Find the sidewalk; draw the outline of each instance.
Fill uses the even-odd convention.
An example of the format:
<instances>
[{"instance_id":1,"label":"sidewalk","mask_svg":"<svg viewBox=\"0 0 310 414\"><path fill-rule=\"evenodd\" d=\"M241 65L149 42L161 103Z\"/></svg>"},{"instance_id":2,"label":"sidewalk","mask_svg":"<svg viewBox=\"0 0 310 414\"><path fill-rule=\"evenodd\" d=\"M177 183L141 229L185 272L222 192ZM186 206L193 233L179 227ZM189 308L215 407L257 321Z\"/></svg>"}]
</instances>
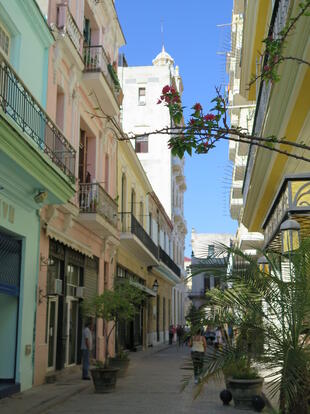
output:
<instances>
[{"instance_id":1,"label":"sidewalk","mask_svg":"<svg viewBox=\"0 0 310 414\"><path fill-rule=\"evenodd\" d=\"M75 375L62 382L40 386L10 398L0 400L0 414L77 414L81 413L93 414L97 413L112 414L234 414L240 412L231 405L225 408L219 398L220 391L226 387L222 382L210 382L205 385L197 399L193 400L193 394L196 389L192 380L184 391L180 391L182 380L189 372L181 369L185 362L190 356L190 349L185 346L180 348L174 345L165 345L130 354L131 363L126 377L118 379L115 392L108 394L95 394L91 381L86 383ZM244 414L254 411L240 411Z\"/></svg>"},{"instance_id":2,"label":"sidewalk","mask_svg":"<svg viewBox=\"0 0 310 414\"><path fill-rule=\"evenodd\" d=\"M62 379L54 383L41 385L24 392L16 394L4 399L0 399L0 413L3 414L40 414L46 412L55 406L61 405L61 404L77 394L81 393L84 391L93 389L92 382L81 380L81 370L79 366L73 371L63 375ZM135 353L131 353L130 357L132 361L138 361L168 348L170 346L166 344L150 348L145 351L140 351Z\"/></svg>"}]
</instances>

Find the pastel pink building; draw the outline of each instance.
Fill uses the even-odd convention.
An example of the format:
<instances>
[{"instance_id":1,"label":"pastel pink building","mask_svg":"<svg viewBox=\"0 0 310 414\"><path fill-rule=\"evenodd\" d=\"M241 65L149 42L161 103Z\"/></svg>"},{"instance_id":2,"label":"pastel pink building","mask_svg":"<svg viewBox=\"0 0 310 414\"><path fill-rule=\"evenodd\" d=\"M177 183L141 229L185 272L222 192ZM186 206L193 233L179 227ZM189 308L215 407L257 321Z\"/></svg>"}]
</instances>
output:
<instances>
[{"instance_id":1,"label":"pastel pink building","mask_svg":"<svg viewBox=\"0 0 310 414\"><path fill-rule=\"evenodd\" d=\"M35 384L43 383L48 375L53 376L60 370L79 364L81 360L80 347L83 322L81 307L83 301L112 286L116 260L115 254L119 239L117 207L117 176L117 141L119 118L119 109L122 99L122 93L117 76L118 48L124 44L124 39L115 9L113 1L73 0L62 3L58 0L49 0L47 10L42 7L56 40L50 51L47 105L47 111L77 152L78 158L75 174L76 196L63 206L49 206L41 210L40 261L37 302L35 365ZM103 359L104 351L103 322L99 319L96 324L94 358ZM68 163L64 155L63 164Z\"/></svg>"}]
</instances>

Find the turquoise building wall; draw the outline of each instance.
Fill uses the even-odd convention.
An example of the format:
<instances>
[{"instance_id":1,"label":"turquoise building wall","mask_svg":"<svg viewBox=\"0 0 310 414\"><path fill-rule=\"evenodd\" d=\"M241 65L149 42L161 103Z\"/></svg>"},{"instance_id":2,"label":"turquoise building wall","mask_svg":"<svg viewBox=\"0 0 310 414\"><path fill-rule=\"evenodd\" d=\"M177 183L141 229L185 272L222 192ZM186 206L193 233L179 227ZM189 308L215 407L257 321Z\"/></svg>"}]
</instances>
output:
<instances>
[{"instance_id":1,"label":"turquoise building wall","mask_svg":"<svg viewBox=\"0 0 310 414\"><path fill-rule=\"evenodd\" d=\"M21 252L20 291L19 297L0 293L0 378L8 378L15 377L15 382L20 384L22 391L31 387L33 383L33 370L35 334L35 325L39 260L39 235L40 231L39 205L35 203L33 196L41 187L46 188L52 196L53 188L48 186L41 180L36 179L23 169L17 159L12 158L6 150L6 143L17 139L16 133L7 123L5 114L0 114L0 233L21 240ZM23 82L40 104L45 108L46 102L48 67L48 51L54 40L44 19L34 0L0 0L0 22L9 34L11 39L9 61ZM47 175L50 168L56 168L46 165ZM34 161L31 168L36 169L36 165ZM24 153L21 146L20 154ZM59 175L59 181L64 180Z\"/></svg>"},{"instance_id":2,"label":"turquoise building wall","mask_svg":"<svg viewBox=\"0 0 310 414\"><path fill-rule=\"evenodd\" d=\"M52 35L39 8L34 0L1 0L0 5L0 20L10 35L12 40L10 54L10 62L17 73L35 97L44 108L46 105L46 94L48 70L48 50L54 40Z\"/></svg>"}]
</instances>

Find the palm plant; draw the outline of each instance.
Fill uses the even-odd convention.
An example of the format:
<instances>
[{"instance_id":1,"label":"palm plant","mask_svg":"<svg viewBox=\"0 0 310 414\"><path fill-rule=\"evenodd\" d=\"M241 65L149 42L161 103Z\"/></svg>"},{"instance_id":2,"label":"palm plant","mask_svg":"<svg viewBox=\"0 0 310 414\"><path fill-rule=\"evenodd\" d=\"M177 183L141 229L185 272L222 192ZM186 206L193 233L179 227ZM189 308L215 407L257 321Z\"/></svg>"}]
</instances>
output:
<instances>
[{"instance_id":1,"label":"palm plant","mask_svg":"<svg viewBox=\"0 0 310 414\"><path fill-rule=\"evenodd\" d=\"M299 249L289 256L274 252L264 253L268 263L268 269L260 269L255 259L235 247L220 246L220 250L233 257L234 264L228 275L223 275L227 289L214 289L208 293L208 308L212 307L212 313L208 315L210 323L222 325L226 323L234 326L238 333L237 338L233 341L228 341L224 349L206 355L203 382L245 359L249 368L256 367L265 379L271 399L277 397L281 414L308 414L308 401L310 394L310 238L303 241ZM200 268L197 270L193 269L193 275L204 271Z\"/></svg>"}]
</instances>

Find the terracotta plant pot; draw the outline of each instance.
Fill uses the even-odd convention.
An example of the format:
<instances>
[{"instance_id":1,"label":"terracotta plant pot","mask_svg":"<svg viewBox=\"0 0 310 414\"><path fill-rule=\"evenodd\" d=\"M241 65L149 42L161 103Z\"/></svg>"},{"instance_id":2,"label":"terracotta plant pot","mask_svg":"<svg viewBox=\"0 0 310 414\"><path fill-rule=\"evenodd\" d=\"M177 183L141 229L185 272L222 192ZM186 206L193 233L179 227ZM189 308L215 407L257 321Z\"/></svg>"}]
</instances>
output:
<instances>
[{"instance_id":1,"label":"terracotta plant pot","mask_svg":"<svg viewBox=\"0 0 310 414\"><path fill-rule=\"evenodd\" d=\"M111 367L118 368L117 377L120 378L125 376L128 370L129 365L130 361L129 359L112 358L111 360L110 358L110 363Z\"/></svg>"},{"instance_id":2,"label":"terracotta plant pot","mask_svg":"<svg viewBox=\"0 0 310 414\"><path fill-rule=\"evenodd\" d=\"M253 405L252 400L253 397L262 394L263 378L260 377L255 379L238 379L228 378L227 381L228 388L232 395L234 402L235 407L239 409L245 409L243 410L253 409Z\"/></svg>"},{"instance_id":3,"label":"terracotta plant pot","mask_svg":"<svg viewBox=\"0 0 310 414\"><path fill-rule=\"evenodd\" d=\"M108 368L94 368L90 370L91 372L92 377L96 393L106 393L113 392L115 389L117 376L118 368L110 367Z\"/></svg>"}]
</instances>

